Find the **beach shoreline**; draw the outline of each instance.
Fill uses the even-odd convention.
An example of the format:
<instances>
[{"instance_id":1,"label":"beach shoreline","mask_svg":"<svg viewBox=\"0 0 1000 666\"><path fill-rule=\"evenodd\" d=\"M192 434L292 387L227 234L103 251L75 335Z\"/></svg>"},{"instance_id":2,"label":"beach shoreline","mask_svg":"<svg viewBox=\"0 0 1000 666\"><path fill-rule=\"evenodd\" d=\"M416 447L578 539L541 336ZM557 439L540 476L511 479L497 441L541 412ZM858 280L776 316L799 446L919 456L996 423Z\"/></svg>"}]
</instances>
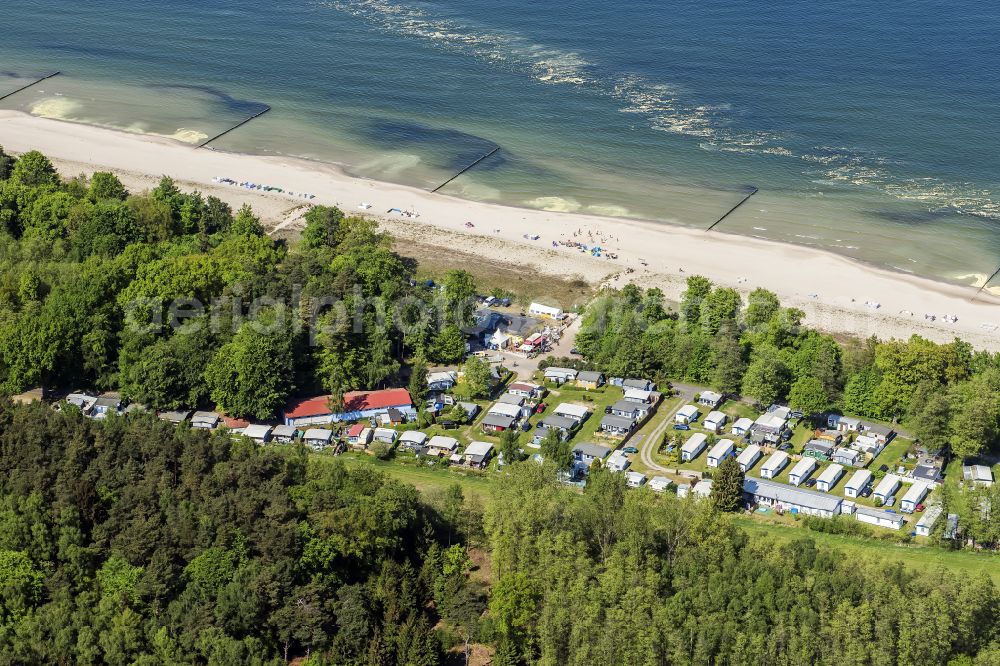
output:
<instances>
[{"instance_id":1,"label":"beach shoreline","mask_svg":"<svg viewBox=\"0 0 1000 666\"><path fill-rule=\"evenodd\" d=\"M802 309L806 325L829 332L863 337L908 338L913 332L943 343L959 336L979 348L1000 351L1000 298L985 291L976 297L976 288L885 269L820 249L740 235L642 220L540 210L480 202L348 175L341 165L295 158L242 154L191 146L171 139L34 116L20 111L0 111L0 145L13 154L35 149L47 155L65 178L101 170L116 172L131 191L153 188L161 175L170 175L181 186L219 197L234 206L250 203L269 227L287 235L301 228L306 204L338 205L348 214L368 214L396 239L415 241L511 264L542 275L576 276L592 284L659 286L669 298L678 299L687 276L698 274L745 294L759 286L775 292L785 305ZM219 178L283 187L287 192L265 192L217 182ZM603 247L600 258L560 244L568 241ZM956 323L943 320L944 315L958 316Z\"/></svg>"}]
</instances>

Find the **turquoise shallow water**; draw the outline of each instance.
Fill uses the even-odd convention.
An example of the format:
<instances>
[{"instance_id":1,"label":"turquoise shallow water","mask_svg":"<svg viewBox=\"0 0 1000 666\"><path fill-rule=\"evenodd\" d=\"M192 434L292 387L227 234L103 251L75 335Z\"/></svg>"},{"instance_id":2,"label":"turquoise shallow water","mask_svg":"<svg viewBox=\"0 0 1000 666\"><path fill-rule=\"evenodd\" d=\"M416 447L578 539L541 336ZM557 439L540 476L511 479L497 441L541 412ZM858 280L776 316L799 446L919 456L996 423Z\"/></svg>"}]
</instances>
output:
<instances>
[{"instance_id":1,"label":"turquoise shallow water","mask_svg":"<svg viewBox=\"0 0 1000 666\"><path fill-rule=\"evenodd\" d=\"M502 151L444 189L450 194L515 205L636 217L704 227L734 204L751 184L761 191L723 224L723 230L822 247L880 265L946 279L990 274L1000 262L1000 133L994 132L1000 100L1000 52L993 47L1000 17L993 3L967 2L955 7L927 1L885 5L850 0L816 5L744 1L636 2L472 0L461 2L313 1L208 3L198 0L129 1L8 0L0 49L0 91L13 90L28 77L57 69L65 74L6 100L2 107L196 141L269 104L274 110L216 143L219 149L295 155L339 163L354 174L431 188L496 144Z\"/></svg>"}]
</instances>

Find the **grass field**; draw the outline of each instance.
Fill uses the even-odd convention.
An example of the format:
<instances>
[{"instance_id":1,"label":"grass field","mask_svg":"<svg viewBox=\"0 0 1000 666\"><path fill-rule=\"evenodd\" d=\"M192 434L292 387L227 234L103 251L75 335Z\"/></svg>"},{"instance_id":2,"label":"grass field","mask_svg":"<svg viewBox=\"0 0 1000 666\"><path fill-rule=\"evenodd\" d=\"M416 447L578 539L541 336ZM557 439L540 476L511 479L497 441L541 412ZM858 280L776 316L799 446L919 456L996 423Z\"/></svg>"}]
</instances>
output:
<instances>
[{"instance_id":1,"label":"grass field","mask_svg":"<svg viewBox=\"0 0 1000 666\"><path fill-rule=\"evenodd\" d=\"M914 569L935 569L940 567L974 576L986 575L991 577L995 584L1000 584L1000 556L966 551L950 551L928 546L901 545L849 536L814 532L797 525L783 525L745 516L734 517L734 522L749 533L780 541L789 541L805 537L813 539L818 545L853 554L866 559L897 560Z\"/></svg>"},{"instance_id":2,"label":"grass field","mask_svg":"<svg viewBox=\"0 0 1000 666\"><path fill-rule=\"evenodd\" d=\"M460 484L466 493L478 495L484 501L489 499L491 481L489 474L423 464L418 463L412 459L379 460L369 454L348 452L334 458L329 456L315 455L313 459L341 460L345 465L357 467L364 466L376 469L394 478L412 485L422 492L438 490L442 490L456 483Z\"/></svg>"},{"instance_id":3,"label":"grass field","mask_svg":"<svg viewBox=\"0 0 1000 666\"><path fill-rule=\"evenodd\" d=\"M927 570L940 567L974 576L988 575L1000 586L1000 556L966 551L950 551L928 546L903 545L852 536L814 532L796 524L779 524L768 517L733 516L734 523L749 534L773 540L786 541L802 538L812 538L819 546L857 555L866 559L897 560L910 568ZM418 464L410 460L380 461L369 455L349 452L336 457L319 454L311 455L312 461L339 460L351 467L367 466L413 486L422 492L443 490L456 483L460 484L467 495L476 495L485 503L489 503L493 473L480 473Z\"/></svg>"}]
</instances>

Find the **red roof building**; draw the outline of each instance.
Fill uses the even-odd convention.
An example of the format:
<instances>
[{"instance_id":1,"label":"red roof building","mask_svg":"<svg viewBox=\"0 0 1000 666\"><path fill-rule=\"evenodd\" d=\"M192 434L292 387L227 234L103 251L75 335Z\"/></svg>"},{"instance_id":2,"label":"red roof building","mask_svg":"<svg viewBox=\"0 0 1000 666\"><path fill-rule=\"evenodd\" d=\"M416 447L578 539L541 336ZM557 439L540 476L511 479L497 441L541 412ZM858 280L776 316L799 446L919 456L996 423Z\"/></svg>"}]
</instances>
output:
<instances>
[{"instance_id":1,"label":"red roof building","mask_svg":"<svg viewBox=\"0 0 1000 666\"><path fill-rule=\"evenodd\" d=\"M297 400L290 403L283 414L286 425L301 425L327 423L343 420L352 420L385 413L390 407L406 411L412 411L412 402L407 389L396 388L376 391L356 391L346 393L343 398L344 406L343 412L337 413L332 410L329 403L330 396L326 395Z\"/></svg>"},{"instance_id":2,"label":"red roof building","mask_svg":"<svg viewBox=\"0 0 1000 666\"><path fill-rule=\"evenodd\" d=\"M365 424L361 423L357 423L352 425L348 431L348 438L354 438L359 437L362 432L365 428Z\"/></svg>"}]
</instances>

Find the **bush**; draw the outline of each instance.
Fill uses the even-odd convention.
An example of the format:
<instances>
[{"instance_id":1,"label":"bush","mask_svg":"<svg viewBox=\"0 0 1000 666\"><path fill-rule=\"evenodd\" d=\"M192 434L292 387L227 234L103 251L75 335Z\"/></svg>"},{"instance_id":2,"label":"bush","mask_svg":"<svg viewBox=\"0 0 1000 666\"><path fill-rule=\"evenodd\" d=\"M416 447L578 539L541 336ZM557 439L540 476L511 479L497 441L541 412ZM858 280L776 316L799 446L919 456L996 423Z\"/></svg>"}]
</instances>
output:
<instances>
[{"instance_id":1,"label":"bush","mask_svg":"<svg viewBox=\"0 0 1000 666\"><path fill-rule=\"evenodd\" d=\"M375 441L369 446L369 450L377 459L384 460L390 458L393 452L393 446L385 442L379 441Z\"/></svg>"}]
</instances>

